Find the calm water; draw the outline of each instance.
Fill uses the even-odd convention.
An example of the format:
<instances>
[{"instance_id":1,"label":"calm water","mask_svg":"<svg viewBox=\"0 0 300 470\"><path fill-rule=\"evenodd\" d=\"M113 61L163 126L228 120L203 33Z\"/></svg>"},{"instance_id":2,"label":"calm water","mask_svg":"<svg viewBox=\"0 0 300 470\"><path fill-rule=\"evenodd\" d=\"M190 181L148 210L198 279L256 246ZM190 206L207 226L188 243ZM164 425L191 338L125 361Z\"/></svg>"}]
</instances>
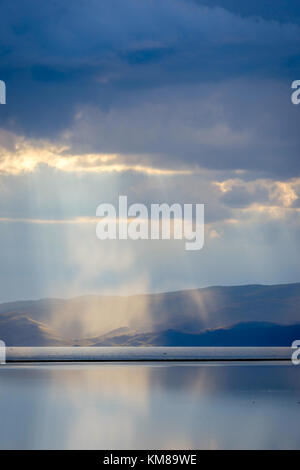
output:
<instances>
[{"instance_id":1,"label":"calm water","mask_svg":"<svg viewBox=\"0 0 300 470\"><path fill-rule=\"evenodd\" d=\"M103 363L99 364L6 365L0 367L0 448L5 449L136 449L140 448L157 449L187 449L288 448L300 448L300 367L282 363L273 365L263 364L252 365L242 364L140 364Z\"/></svg>"}]
</instances>

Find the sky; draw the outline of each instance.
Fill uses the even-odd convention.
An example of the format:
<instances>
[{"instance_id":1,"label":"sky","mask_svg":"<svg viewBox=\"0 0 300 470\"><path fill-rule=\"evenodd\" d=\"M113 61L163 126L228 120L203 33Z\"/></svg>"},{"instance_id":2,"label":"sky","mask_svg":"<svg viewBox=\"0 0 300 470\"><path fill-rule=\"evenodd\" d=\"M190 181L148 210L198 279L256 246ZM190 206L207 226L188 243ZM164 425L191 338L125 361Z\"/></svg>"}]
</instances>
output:
<instances>
[{"instance_id":1,"label":"sky","mask_svg":"<svg viewBox=\"0 0 300 470\"><path fill-rule=\"evenodd\" d=\"M0 3L0 79L5 81L7 90L6 105L0 105L0 301L49 297L67 297L91 293L115 293L123 295L217 285L300 282L299 244L300 226L300 107L291 103L291 83L300 78L300 6L298 2L279 0L244 1L232 0L76 0L69 2L26 0ZM96 208L101 202L117 204L119 195L127 195L129 203L205 203L205 243L202 251L186 252L183 241L133 241L125 240L99 241L96 236Z\"/></svg>"}]
</instances>

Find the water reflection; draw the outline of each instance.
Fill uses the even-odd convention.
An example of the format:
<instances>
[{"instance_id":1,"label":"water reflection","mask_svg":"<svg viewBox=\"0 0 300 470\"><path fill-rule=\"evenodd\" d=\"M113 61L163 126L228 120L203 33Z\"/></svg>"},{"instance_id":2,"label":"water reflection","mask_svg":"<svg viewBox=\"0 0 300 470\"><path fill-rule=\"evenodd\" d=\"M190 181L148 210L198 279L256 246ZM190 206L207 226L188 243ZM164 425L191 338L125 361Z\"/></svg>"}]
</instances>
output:
<instances>
[{"instance_id":1,"label":"water reflection","mask_svg":"<svg viewBox=\"0 0 300 470\"><path fill-rule=\"evenodd\" d=\"M5 366L0 368L0 445L1 449L74 448L92 449L185 448L223 448L300 448L300 436L298 430L300 415L300 368L288 364L274 365L178 364L89 364Z\"/></svg>"}]
</instances>

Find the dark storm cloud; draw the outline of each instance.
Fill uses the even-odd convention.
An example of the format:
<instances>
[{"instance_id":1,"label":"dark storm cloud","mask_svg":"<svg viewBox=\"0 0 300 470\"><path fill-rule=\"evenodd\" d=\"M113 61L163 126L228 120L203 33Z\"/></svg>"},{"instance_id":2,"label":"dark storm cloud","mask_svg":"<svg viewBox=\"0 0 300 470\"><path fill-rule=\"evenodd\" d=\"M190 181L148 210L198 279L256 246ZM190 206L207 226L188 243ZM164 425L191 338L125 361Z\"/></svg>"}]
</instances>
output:
<instances>
[{"instance_id":1,"label":"dark storm cloud","mask_svg":"<svg viewBox=\"0 0 300 470\"><path fill-rule=\"evenodd\" d=\"M201 84L187 87L173 87L135 93L128 102L122 106L112 106L108 112L95 107L85 107L75 121L71 135L70 142L77 151L90 152L95 148L104 152L118 152L127 154L127 159L134 162L138 161L162 167L180 168L190 167L196 170L200 167L221 170L245 169L251 171L255 177L268 177L284 179L300 174L299 145L299 109L290 103L289 87L279 82L259 80L241 79L225 81L220 83Z\"/></svg>"},{"instance_id":2,"label":"dark storm cloud","mask_svg":"<svg viewBox=\"0 0 300 470\"><path fill-rule=\"evenodd\" d=\"M255 1L227 0L190 0L197 4L212 7L218 6L239 15L246 16L252 16L269 20L274 20L284 22L300 23L300 5L298 1L276 0L262 0L257 2Z\"/></svg>"},{"instance_id":3,"label":"dark storm cloud","mask_svg":"<svg viewBox=\"0 0 300 470\"><path fill-rule=\"evenodd\" d=\"M52 1L42 3L36 0L17 1L3 2L0 7L0 75L7 83L7 104L0 114L0 125L31 137L56 138L68 128L75 129L72 144L85 151L128 153L151 159L161 166L181 166L188 165L222 169L240 168L287 177L300 171L297 155L299 146L298 129L296 124L299 112L290 105L290 82L300 74L299 54L300 30L296 20L298 10L288 8L289 16L283 13L282 2L276 0L275 10L264 0L255 9L252 2L216 1L212 2L132 0L78 1L64 3ZM73 121L79 110L83 118Z\"/></svg>"}]
</instances>

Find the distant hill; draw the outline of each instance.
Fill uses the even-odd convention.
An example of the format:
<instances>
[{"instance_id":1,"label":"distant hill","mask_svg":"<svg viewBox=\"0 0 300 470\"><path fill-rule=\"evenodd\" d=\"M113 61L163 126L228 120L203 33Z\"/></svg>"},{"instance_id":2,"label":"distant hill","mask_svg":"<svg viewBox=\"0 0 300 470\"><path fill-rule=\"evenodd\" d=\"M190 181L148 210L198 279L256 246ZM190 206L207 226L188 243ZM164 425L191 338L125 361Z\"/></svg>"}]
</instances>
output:
<instances>
[{"instance_id":1,"label":"distant hill","mask_svg":"<svg viewBox=\"0 0 300 470\"><path fill-rule=\"evenodd\" d=\"M155 333L135 334L131 335L127 334L100 338L91 340L90 345L97 346L119 346L123 345L130 346L183 346L187 347L198 346L218 346L222 347L231 346L254 346L258 347L263 346L290 346L294 340L300 338L300 324L286 326L270 323L248 322L236 324L231 327L212 330L207 330L197 334L189 334L174 330L168 330Z\"/></svg>"},{"instance_id":2,"label":"distant hill","mask_svg":"<svg viewBox=\"0 0 300 470\"><path fill-rule=\"evenodd\" d=\"M126 297L116 296L86 296L69 299L45 299L34 301L23 301L0 304L0 338L8 345L20 346L103 345L213 346L289 346L294 339L300 339L300 283L268 286L257 285L224 287L213 287L158 294L140 295Z\"/></svg>"},{"instance_id":3,"label":"distant hill","mask_svg":"<svg viewBox=\"0 0 300 470\"><path fill-rule=\"evenodd\" d=\"M0 316L0 339L4 341L7 346L66 346L70 344L66 340L59 337L55 331L43 324L21 314L10 312L12 313L2 314Z\"/></svg>"}]
</instances>

